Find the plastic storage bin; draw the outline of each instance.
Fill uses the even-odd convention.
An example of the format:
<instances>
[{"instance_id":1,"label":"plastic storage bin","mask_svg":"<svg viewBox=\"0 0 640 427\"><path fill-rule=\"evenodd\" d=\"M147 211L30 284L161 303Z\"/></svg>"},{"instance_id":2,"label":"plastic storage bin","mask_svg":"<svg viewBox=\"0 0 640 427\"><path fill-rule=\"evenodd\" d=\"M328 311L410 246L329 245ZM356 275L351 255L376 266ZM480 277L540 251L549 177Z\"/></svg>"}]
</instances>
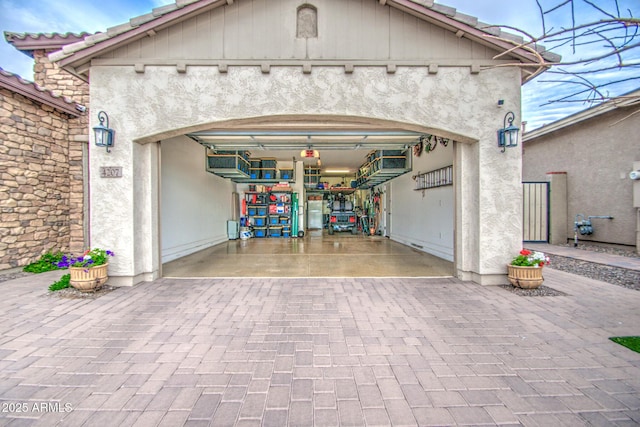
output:
<instances>
[{"instance_id":1,"label":"plastic storage bin","mask_svg":"<svg viewBox=\"0 0 640 427\"><path fill-rule=\"evenodd\" d=\"M261 158L261 167L263 168L272 169L276 169L277 162L275 158Z\"/></svg>"},{"instance_id":2,"label":"plastic storage bin","mask_svg":"<svg viewBox=\"0 0 640 427\"><path fill-rule=\"evenodd\" d=\"M267 235L267 228L265 227L254 227L254 237L260 238L262 237L266 237Z\"/></svg>"},{"instance_id":3,"label":"plastic storage bin","mask_svg":"<svg viewBox=\"0 0 640 427\"><path fill-rule=\"evenodd\" d=\"M280 169L280 178L284 180L289 179L291 179L293 176L293 169Z\"/></svg>"},{"instance_id":4,"label":"plastic storage bin","mask_svg":"<svg viewBox=\"0 0 640 427\"><path fill-rule=\"evenodd\" d=\"M262 227L266 226L266 217L264 216L255 216L254 219L254 225L257 227Z\"/></svg>"},{"instance_id":5,"label":"plastic storage bin","mask_svg":"<svg viewBox=\"0 0 640 427\"><path fill-rule=\"evenodd\" d=\"M280 226L273 226L269 227L269 235L272 237L281 237L282 235L282 227Z\"/></svg>"},{"instance_id":6,"label":"plastic storage bin","mask_svg":"<svg viewBox=\"0 0 640 427\"><path fill-rule=\"evenodd\" d=\"M266 168L262 168L261 171L261 178L264 179L276 179L276 169Z\"/></svg>"}]
</instances>

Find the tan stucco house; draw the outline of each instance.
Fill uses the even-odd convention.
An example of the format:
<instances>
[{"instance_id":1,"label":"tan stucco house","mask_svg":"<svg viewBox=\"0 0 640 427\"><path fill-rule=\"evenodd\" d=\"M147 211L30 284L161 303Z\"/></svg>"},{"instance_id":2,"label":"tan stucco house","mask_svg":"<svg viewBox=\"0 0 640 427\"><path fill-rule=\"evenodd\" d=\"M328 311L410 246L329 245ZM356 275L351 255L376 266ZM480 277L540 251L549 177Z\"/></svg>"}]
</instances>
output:
<instances>
[{"instance_id":1,"label":"tan stucco house","mask_svg":"<svg viewBox=\"0 0 640 427\"><path fill-rule=\"evenodd\" d=\"M412 157L411 172L378 185L385 199L384 233L388 238L453 261L456 277L484 284L506 283L506 263L522 248L521 148L499 149L496 136L508 111L514 113L516 127L520 121L521 85L545 69L540 59L557 60L553 54L512 47L520 41L449 7L425 0L319 0L306 3L290 0L180 0L101 33L60 36L7 34L7 40L23 50L49 53L47 60L88 85L88 125L83 136L72 142L85 147L84 187L85 245L106 247L117 253L110 266L111 284L130 285L160 277L163 263L227 240L227 221L236 215L234 193L243 194L247 185L204 171L206 152L217 148L213 140L225 140L228 148L247 149L252 140L254 156L278 155L276 144L294 134L320 153L336 150L355 152L363 158L382 143L407 150L419 142L434 141L438 149ZM93 143L89 130L97 125L99 111L107 112L116 142L109 152ZM452 166L452 185L416 191L417 175ZM302 177L303 161L293 158L290 166ZM99 171L118 170L115 178Z\"/></svg>"},{"instance_id":2,"label":"tan stucco house","mask_svg":"<svg viewBox=\"0 0 640 427\"><path fill-rule=\"evenodd\" d=\"M601 242L629 246L640 250L640 179L632 179L629 174L640 169L640 120L638 100L639 91L634 91L524 134L523 141L523 177L525 181L551 181L553 197L550 209L550 242L558 244L574 241ZM589 220L592 216L590 233L581 232L579 225Z\"/></svg>"}]
</instances>

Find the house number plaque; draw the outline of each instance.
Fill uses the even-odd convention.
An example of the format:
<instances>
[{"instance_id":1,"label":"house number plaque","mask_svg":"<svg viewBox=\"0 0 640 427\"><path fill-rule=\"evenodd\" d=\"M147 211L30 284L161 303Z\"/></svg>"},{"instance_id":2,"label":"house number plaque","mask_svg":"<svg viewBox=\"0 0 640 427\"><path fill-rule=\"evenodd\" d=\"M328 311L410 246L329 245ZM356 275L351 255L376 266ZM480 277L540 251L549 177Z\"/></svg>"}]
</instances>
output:
<instances>
[{"instance_id":1,"label":"house number plaque","mask_svg":"<svg viewBox=\"0 0 640 427\"><path fill-rule=\"evenodd\" d=\"M100 167L100 177L103 178L120 178L123 176L122 173L122 167Z\"/></svg>"}]
</instances>

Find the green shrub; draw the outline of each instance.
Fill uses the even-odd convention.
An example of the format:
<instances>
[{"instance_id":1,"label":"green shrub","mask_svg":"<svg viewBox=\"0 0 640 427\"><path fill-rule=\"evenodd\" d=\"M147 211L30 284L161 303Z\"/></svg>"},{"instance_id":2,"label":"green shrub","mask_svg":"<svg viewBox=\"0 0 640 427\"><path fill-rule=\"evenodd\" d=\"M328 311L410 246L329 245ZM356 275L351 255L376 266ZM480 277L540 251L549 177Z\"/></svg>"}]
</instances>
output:
<instances>
[{"instance_id":1,"label":"green shrub","mask_svg":"<svg viewBox=\"0 0 640 427\"><path fill-rule=\"evenodd\" d=\"M40 273L60 269L57 265L58 262L60 262L64 254L59 251L55 253L48 252L41 256L39 260L24 267L22 271L33 273Z\"/></svg>"},{"instance_id":2,"label":"green shrub","mask_svg":"<svg viewBox=\"0 0 640 427\"><path fill-rule=\"evenodd\" d=\"M49 291L56 291L70 287L70 274L64 274L60 279L49 286Z\"/></svg>"}]
</instances>

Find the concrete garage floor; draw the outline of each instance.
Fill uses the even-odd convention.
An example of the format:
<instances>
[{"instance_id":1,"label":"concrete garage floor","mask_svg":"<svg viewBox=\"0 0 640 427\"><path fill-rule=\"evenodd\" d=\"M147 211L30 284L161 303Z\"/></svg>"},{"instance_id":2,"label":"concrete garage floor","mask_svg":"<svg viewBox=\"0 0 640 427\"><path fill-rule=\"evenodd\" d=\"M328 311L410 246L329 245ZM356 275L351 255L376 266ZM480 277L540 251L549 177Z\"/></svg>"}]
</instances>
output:
<instances>
[{"instance_id":1,"label":"concrete garage floor","mask_svg":"<svg viewBox=\"0 0 640 427\"><path fill-rule=\"evenodd\" d=\"M434 277L453 276L453 263L379 236L352 235L348 233L339 233L329 236L326 231L312 230L303 238L255 238L247 240L233 240L176 260L163 265L163 277Z\"/></svg>"}]
</instances>

